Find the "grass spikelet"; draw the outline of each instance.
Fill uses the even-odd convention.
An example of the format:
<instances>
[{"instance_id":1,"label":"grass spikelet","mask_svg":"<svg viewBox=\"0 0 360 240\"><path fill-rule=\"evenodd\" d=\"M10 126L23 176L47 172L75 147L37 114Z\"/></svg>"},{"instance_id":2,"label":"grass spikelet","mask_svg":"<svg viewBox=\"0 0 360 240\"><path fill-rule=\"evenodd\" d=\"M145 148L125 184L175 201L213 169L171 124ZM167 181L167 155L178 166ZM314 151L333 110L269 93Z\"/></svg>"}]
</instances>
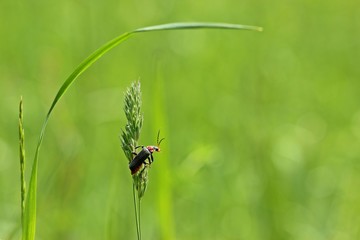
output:
<instances>
[{"instance_id":1,"label":"grass spikelet","mask_svg":"<svg viewBox=\"0 0 360 240\"><path fill-rule=\"evenodd\" d=\"M21 196L21 221L22 227L24 227L24 223L25 203L26 190L25 171L25 135L23 125L23 101L21 96L19 107L19 140L20 160L20 170Z\"/></svg>"}]
</instances>

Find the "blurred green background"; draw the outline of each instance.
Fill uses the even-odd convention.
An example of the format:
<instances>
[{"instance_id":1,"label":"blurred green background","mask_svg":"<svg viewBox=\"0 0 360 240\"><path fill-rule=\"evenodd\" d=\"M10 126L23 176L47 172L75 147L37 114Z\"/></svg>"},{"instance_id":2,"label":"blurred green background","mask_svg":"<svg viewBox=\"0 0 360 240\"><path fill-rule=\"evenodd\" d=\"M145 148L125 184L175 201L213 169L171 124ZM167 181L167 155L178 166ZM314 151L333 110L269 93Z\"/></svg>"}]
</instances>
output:
<instances>
[{"instance_id":1,"label":"blurred green background","mask_svg":"<svg viewBox=\"0 0 360 240\"><path fill-rule=\"evenodd\" d=\"M29 174L41 126L51 102L62 83L80 62L99 46L116 36L139 27L178 21L215 21L264 26L264 32L210 30L161 32L136 35L109 53L82 75L61 100L50 120L40 154L38 178L38 212L37 239L136 239L132 198L132 181L119 140L120 129L124 127L123 93L133 80L141 79L145 120L140 142L146 145L155 144L158 128L166 139L162 145L162 153L156 154L150 173L149 187L142 202L142 217L143 239L288 239L345 240L360 239L360 66L360 6L357 0L311 1L237 1L233 0L209 1L140 0L136 1L33 1L1 0L0 8L0 239L20 239L20 194L17 121L20 95L24 97L27 170Z\"/></svg>"}]
</instances>

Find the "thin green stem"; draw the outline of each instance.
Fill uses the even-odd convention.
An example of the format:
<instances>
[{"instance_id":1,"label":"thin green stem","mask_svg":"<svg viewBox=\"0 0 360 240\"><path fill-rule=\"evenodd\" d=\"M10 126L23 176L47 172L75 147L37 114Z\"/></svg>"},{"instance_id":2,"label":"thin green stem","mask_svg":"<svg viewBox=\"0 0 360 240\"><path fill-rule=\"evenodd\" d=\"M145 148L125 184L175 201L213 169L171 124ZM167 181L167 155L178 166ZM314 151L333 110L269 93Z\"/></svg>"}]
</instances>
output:
<instances>
[{"instance_id":1,"label":"thin green stem","mask_svg":"<svg viewBox=\"0 0 360 240\"><path fill-rule=\"evenodd\" d=\"M22 228L24 228L24 224L25 202L26 189L25 174L25 147L24 145L25 137L23 125L23 103L22 98L21 96L19 107L19 135L20 165L20 171L21 191L21 218Z\"/></svg>"},{"instance_id":2,"label":"thin green stem","mask_svg":"<svg viewBox=\"0 0 360 240\"><path fill-rule=\"evenodd\" d=\"M139 230L140 240L142 239L141 228L141 202L140 204L141 198L138 197L138 218Z\"/></svg>"},{"instance_id":3,"label":"thin green stem","mask_svg":"<svg viewBox=\"0 0 360 240\"><path fill-rule=\"evenodd\" d=\"M137 205L136 200L137 196L135 188L136 189L135 183L133 183L133 198L134 202L135 216L136 223L137 239L140 240L141 240L141 236L139 223L138 219L140 220L140 218L138 218L138 216Z\"/></svg>"}]
</instances>

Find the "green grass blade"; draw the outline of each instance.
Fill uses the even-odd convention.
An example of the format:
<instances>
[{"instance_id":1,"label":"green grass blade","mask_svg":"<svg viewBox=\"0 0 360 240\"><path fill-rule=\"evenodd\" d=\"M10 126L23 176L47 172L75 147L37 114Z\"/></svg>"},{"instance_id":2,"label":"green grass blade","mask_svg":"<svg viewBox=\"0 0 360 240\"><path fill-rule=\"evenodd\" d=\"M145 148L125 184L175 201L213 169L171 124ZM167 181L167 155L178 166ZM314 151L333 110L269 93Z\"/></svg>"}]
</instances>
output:
<instances>
[{"instance_id":1,"label":"green grass blade","mask_svg":"<svg viewBox=\"0 0 360 240\"><path fill-rule=\"evenodd\" d=\"M26 201L24 216L25 221L24 222L25 225L23 229L23 240L31 240L35 239L36 215L36 201L37 179L38 158L40 149L47 124L53 110L57 103L76 79L88 68L106 53L133 35L137 33L154 31L167 30L193 29L208 28L243 30L250 30L261 31L261 28L257 27L242 25L219 23L171 23L169 24L159 25L136 29L136 30L129 32L123 34L110 41L98 49L83 61L64 82L57 93L45 118L39 138L36 150L30 178L28 193Z\"/></svg>"},{"instance_id":2,"label":"green grass blade","mask_svg":"<svg viewBox=\"0 0 360 240\"><path fill-rule=\"evenodd\" d=\"M204 29L208 28L217 29L240 30L245 30L262 31L261 27L245 25L234 24L222 23L211 23L205 22L207 23L197 22L184 22L182 23L172 23L166 24L147 27L142 28L132 31L135 32L139 32L156 31L171 30L192 29Z\"/></svg>"},{"instance_id":3,"label":"green grass blade","mask_svg":"<svg viewBox=\"0 0 360 240\"><path fill-rule=\"evenodd\" d=\"M21 96L19 107L19 140L20 160L20 173L21 193L21 219L22 227L24 227L24 222L25 202L26 191L25 172L25 135L23 125L23 101Z\"/></svg>"},{"instance_id":4,"label":"green grass blade","mask_svg":"<svg viewBox=\"0 0 360 240\"><path fill-rule=\"evenodd\" d=\"M33 166L30 179L29 188L27 195L25 208L24 219L24 228L23 226L24 231L22 237L23 240L32 240L35 238L36 222L36 204L37 182L37 163L38 159L36 156Z\"/></svg>"},{"instance_id":5,"label":"green grass blade","mask_svg":"<svg viewBox=\"0 0 360 240\"><path fill-rule=\"evenodd\" d=\"M57 103L60 99L65 93L72 83L76 80L78 76L82 73L104 54L120 43L128 38L130 34L126 33L112 40L97 50L82 62L66 80L61 87L56 95L48 112L44 121L38 142L32 167L31 177L30 175L29 191L26 200L24 219L25 219L23 231L23 240L31 240L35 239L36 219L36 202L37 182L37 178L38 158L46 127L50 116L53 110Z\"/></svg>"},{"instance_id":6,"label":"green grass blade","mask_svg":"<svg viewBox=\"0 0 360 240\"><path fill-rule=\"evenodd\" d=\"M124 41L128 38L130 37L131 33L125 33L107 43L98 49L82 62L75 70L66 80L61 87L56 95L50 108L47 115L47 119L49 117L53 109L59 100L70 86L76 79L76 78L88 68L102 56L107 52Z\"/></svg>"}]
</instances>

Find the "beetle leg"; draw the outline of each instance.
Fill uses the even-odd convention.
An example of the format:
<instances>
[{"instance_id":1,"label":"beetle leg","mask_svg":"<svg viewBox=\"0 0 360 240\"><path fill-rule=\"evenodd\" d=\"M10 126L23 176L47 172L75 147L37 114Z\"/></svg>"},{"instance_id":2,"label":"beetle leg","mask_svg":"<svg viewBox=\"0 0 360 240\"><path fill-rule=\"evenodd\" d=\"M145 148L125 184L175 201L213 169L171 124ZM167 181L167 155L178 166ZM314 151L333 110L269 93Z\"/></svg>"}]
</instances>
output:
<instances>
[{"instance_id":1,"label":"beetle leg","mask_svg":"<svg viewBox=\"0 0 360 240\"><path fill-rule=\"evenodd\" d=\"M150 162L151 164L154 160L153 156L154 155L150 154Z\"/></svg>"},{"instance_id":2,"label":"beetle leg","mask_svg":"<svg viewBox=\"0 0 360 240\"><path fill-rule=\"evenodd\" d=\"M151 164L150 159L148 156L143 163L145 165L150 165Z\"/></svg>"},{"instance_id":3,"label":"beetle leg","mask_svg":"<svg viewBox=\"0 0 360 240\"><path fill-rule=\"evenodd\" d=\"M145 147L143 145L141 146L136 146L135 149L137 149L141 147L141 148ZM134 150L132 153L135 157L137 154Z\"/></svg>"}]
</instances>

